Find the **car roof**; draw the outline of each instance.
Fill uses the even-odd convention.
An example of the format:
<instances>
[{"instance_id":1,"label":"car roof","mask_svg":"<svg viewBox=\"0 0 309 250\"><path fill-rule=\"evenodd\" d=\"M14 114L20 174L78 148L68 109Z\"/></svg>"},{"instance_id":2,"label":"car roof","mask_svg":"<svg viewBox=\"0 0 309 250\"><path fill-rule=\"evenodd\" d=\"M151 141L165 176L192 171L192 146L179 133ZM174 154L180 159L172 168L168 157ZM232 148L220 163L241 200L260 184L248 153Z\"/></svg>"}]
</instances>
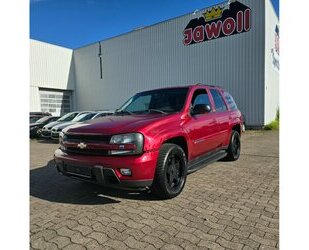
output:
<instances>
[{"instance_id":1,"label":"car roof","mask_svg":"<svg viewBox=\"0 0 309 250\"><path fill-rule=\"evenodd\" d=\"M195 83L196 84L186 85L174 86L170 86L166 87L153 89L147 90L145 90L138 93L140 93L150 91L158 90L171 89L184 88L188 88L190 89L195 88L199 86L215 88L220 89L222 90L223 88L219 86L209 84Z\"/></svg>"},{"instance_id":2,"label":"car roof","mask_svg":"<svg viewBox=\"0 0 309 250\"><path fill-rule=\"evenodd\" d=\"M47 112L30 112L30 115L36 115L41 116L42 115L47 116L51 116L51 113Z\"/></svg>"},{"instance_id":3,"label":"car roof","mask_svg":"<svg viewBox=\"0 0 309 250\"><path fill-rule=\"evenodd\" d=\"M79 114L77 116L84 114L91 113L93 113L93 111L81 111L77 112Z\"/></svg>"},{"instance_id":4,"label":"car roof","mask_svg":"<svg viewBox=\"0 0 309 250\"><path fill-rule=\"evenodd\" d=\"M94 111L98 113L97 114L111 113L114 113L116 111L112 111L107 110L103 111Z\"/></svg>"}]
</instances>

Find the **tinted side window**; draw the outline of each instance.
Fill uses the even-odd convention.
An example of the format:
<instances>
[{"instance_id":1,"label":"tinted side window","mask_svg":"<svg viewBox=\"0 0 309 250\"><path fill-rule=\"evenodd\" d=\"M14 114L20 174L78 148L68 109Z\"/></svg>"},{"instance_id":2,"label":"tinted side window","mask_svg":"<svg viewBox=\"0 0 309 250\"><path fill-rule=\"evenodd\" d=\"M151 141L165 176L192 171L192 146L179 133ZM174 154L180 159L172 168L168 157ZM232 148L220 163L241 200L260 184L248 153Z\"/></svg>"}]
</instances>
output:
<instances>
[{"instance_id":1,"label":"tinted side window","mask_svg":"<svg viewBox=\"0 0 309 250\"><path fill-rule=\"evenodd\" d=\"M202 104L211 106L210 104L209 97L205 89L199 89L195 91L192 98L191 105L194 106L197 104Z\"/></svg>"},{"instance_id":2,"label":"tinted side window","mask_svg":"<svg viewBox=\"0 0 309 250\"><path fill-rule=\"evenodd\" d=\"M223 98L219 92L219 91L215 89L211 89L210 91L214 101L215 105L216 112L217 111L223 111L227 110L227 108L224 102Z\"/></svg>"},{"instance_id":3,"label":"tinted side window","mask_svg":"<svg viewBox=\"0 0 309 250\"><path fill-rule=\"evenodd\" d=\"M232 111L233 110L237 110L238 108L233 98L228 92L224 92L224 96L228 104Z\"/></svg>"}]
</instances>

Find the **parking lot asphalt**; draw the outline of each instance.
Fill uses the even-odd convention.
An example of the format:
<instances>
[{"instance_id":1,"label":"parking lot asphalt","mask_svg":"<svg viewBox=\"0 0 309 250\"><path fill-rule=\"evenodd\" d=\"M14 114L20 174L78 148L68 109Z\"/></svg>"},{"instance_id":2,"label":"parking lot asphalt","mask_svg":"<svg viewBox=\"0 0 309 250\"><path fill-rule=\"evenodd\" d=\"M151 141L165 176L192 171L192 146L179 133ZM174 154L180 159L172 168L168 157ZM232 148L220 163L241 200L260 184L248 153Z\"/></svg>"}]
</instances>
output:
<instances>
[{"instance_id":1,"label":"parking lot asphalt","mask_svg":"<svg viewBox=\"0 0 309 250\"><path fill-rule=\"evenodd\" d=\"M52 160L54 151L58 144L37 140L30 140L30 245L31 249L185 249L279 249L279 132L267 131L248 131L242 137L242 152L239 160L235 162L221 162L214 163L188 176L186 185L180 196L170 200L158 200L150 194L130 191L113 190L71 179L58 174Z\"/></svg>"}]
</instances>

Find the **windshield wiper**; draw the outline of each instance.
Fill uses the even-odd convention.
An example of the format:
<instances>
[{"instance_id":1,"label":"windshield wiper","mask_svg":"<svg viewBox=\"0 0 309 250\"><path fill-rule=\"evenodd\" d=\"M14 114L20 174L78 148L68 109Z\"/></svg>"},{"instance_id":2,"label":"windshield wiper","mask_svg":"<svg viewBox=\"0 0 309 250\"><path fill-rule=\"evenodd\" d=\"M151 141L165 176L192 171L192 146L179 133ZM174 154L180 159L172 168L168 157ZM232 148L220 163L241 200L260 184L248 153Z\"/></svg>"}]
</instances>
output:
<instances>
[{"instance_id":1,"label":"windshield wiper","mask_svg":"<svg viewBox=\"0 0 309 250\"><path fill-rule=\"evenodd\" d=\"M133 112L126 110L121 110L117 111L113 114L127 114L132 115L133 113Z\"/></svg>"},{"instance_id":2,"label":"windshield wiper","mask_svg":"<svg viewBox=\"0 0 309 250\"><path fill-rule=\"evenodd\" d=\"M167 114L167 112L157 109L148 109L149 114L151 112L155 112L163 114Z\"/></svg>"}]
</instances>

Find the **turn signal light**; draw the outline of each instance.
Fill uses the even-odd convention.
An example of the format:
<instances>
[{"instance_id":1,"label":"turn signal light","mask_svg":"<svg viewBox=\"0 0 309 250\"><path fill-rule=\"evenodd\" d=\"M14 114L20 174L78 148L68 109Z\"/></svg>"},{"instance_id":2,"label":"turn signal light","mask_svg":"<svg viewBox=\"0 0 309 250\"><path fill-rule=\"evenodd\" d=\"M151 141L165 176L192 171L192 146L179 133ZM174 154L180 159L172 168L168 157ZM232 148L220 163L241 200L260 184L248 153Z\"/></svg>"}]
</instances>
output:
<instances>
[{"instance_id":1,"label":"turn signal light","mask_svg":"<svg viewBox=\"0 0 309 250\"><path fill-rule=\"evenodd\" d=\"M132 169L129 169L121 168L120 171L122 175L127 176L131 176L132 175L131 170Z\"/></svg>"}]
</instances>

